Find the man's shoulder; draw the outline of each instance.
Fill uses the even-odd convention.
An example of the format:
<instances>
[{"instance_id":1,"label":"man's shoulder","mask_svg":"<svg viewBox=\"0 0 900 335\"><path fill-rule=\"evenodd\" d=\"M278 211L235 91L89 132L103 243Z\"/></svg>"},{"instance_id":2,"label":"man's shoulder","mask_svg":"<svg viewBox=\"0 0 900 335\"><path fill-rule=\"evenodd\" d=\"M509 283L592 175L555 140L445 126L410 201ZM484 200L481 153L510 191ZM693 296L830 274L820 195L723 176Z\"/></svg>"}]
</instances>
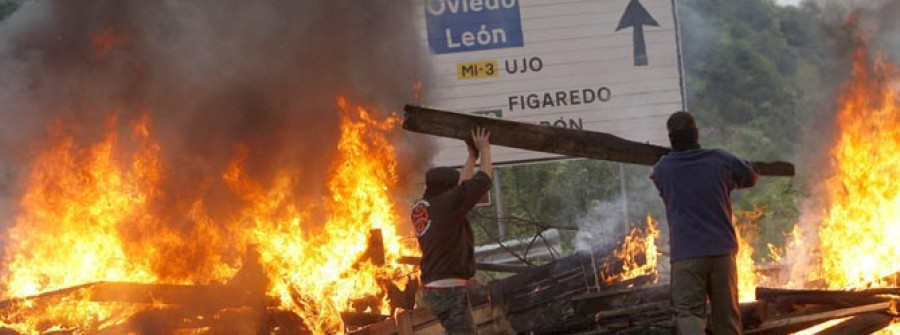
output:
<instances>
[{"instance_id":1,"label":"man's shoulder","mask_svg":"<svg viewBox=\"0 0 900 335\"><path fill-rule=\"evenodd\" d=\"M730 152L723 149L717 149L710 149L710 154L713 155L718 158L721 159L731 162L736 161L740 161L741 159L736 155Z\"/></svg>"},{"instance_id":2,"label":"man's shoulder","mask_svg":"<svg viewBox=\"0 0 900 335\"><path fill-rule=\"evenodd\" d=\"M462 185L457 185L442 193L432 198L428 199L431 205L439 208L450 205L455 204L458 200L463 194L463 189Z\"/></svg>"},{"instance_id":3,"label":"man's shoulder","mask_svg":"<svg viewBox=\"0 0 900 335\"><path fill-rule=\"evenodd\" d=\"M687 164L692 164L700 161L720 158L730 154L720 149L693 149L691 150L676 152L672 152L661 157L659 161L654 165L653 170L655 172L675 168Z\"/></svg>"}]
</instances>

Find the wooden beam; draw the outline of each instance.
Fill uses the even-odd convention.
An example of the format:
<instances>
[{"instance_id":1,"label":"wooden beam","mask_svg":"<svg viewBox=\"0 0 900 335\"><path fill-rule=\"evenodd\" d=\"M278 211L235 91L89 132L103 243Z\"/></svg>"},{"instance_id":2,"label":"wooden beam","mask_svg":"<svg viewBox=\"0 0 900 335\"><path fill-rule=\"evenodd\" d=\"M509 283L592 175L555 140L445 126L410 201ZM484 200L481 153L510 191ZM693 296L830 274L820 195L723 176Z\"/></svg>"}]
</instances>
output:
<instances>
[{"instance_id":1,"label":"wooden beam","mask_svg":"<svg viewBox=\"0 0 900 335\"><path fill-rule=\"evenodd\" d=\"M826 290L804 289L784 289L778 288L756 287L756 298L759 300L766 300L778 305L791 304L809 304L832 305L840 307L850 307L887 301L891 299L884 295L900 295L900 289L896 288L879 288L856 290Z\"/></svg>"},{"instance_id":2,"label":"wooden beam","mask_svg":"<svg viewBox=\"0 0 900 335\"><path fill-rule=\"evenodd\" d=\"M478 126L487 128L491 133L491 142L497 145L514 148L557 154L566 156L587 158L642 165L653 165L664 155L670 152L670 148L627 140L607 133L552 127L439 110L410 105L405 106L406 117L402 127L410 131L450 138L465 140L469 138L471 129ZM786 162L753 162L756 168L763 176L794 176L794 166Z\"/></svg>"},{"instance_id":3,"label":"wooden beam","mask_svg":"<svg viewBox=\"0 0 900 335\"><path fill-rule=\"evenodd\" d=\"M841 322L818 333L818 335L862 335L874 333L886 327L891 324L894 318L893 316L882 313L873 312L862 314Z\"/></svg>"},{"instance_id":4,"label":"wooden beam","mask_svg":"<svg viewBox=\"0 0 900 335\"><path fill-rule=\"evenodd\" d=\"M777 330L802 325L809 325L809 326L829 320L853 316L872 312L889 313L897 305L892 301L848 308L813 314L793 317L788 317L771 320L762 323L759 327L751 329L745 329L744 334L754 334L761 333L768 334Z\"/></svg>"},{"instance_id":5,"label":"wooden beam","mask_svg":"<svg viewBox=\"0 0 900 335\"><path fill-rule=\"evenodd\" d=\"M764 301L753 301L751 302L743 302L739 304L739 307L741 315L741 319L743 328L750 328L757 327L767 320L768 316L768 304Z\"/></svg>"},{"instance_id":6,"label":"wooden beam","mask_svg":"<svg viewBox=\"0 0 900 335\"><path fill-rule=\"evenodd\" d=\"M147 304L178 305L195 312L215 310L230 307L250 307L263 308L265 303L265 296L259 296L243 288L226 285L189 285L147 284L120 282L95 282L59 290L47 292L35 296L16 298L0 301L0 311L18 308L22 303L29 301L40 304L44 302L51 303L57 299L63 299L84 300L98 302L119 302L124 303Z\"/></svg>"},{"instance_id":7,"label":"wooden beam","mask_svg":"<svg viewBox=\"0 0 900 335\"><path fill-rule=\"evenodd\" d=\"M670 305L669 301L660 301L658 302L653 302L629 306L618 309L597 312L594 317L595 321L599 323L607 319L623 316L626 316L644 312L653 311L666 314L671 314Z\"/></svg>"}]
</instances>

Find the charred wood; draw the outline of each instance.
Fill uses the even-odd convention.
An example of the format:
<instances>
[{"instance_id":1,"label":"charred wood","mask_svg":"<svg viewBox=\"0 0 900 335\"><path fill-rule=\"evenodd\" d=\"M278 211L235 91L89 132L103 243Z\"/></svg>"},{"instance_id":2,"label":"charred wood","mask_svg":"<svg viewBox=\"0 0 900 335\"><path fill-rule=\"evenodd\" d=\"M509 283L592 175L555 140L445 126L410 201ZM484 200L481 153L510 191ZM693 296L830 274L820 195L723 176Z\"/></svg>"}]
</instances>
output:
<instances>
[{"instance_id":1,"label":"charred wood","mask_svg":"<svg viewBox=\"0 0 900 335\"><path fill-rule=\"evenodd\" d=\"M772 300L775 298L790 296L823 296L843 298L863 297L867 297L879 295L900 295L900 288L878 288L855 290L819 290L797 289L784 289L778 288L756 287L756 299Z\"/></svg>"},{"instance_id":2,"label":"charred wood","mask_svg":"<svg viewBox=\"0 0 900 335\"><path fill-rule=\"evenodd\" d=\"M375 313L359 312L341 312L341 318L347 327L361 327L378 322L388 319L390 317L387 315L383 315Z\"/></svg>"},{"instance_id":3,"label":"charred wood","mask_svg":"<svg viewBox=\"0 0 900 335\"><path fill-rule=\"evenodd\" d=\"M621 308L626 306L650 302L669 301L669 284L658 284L642 287L624 288L584 294L573 299L572 302L575 313L581 315L593 315L599 312Z\"/></svg>"},{"instance_id":4,"label":"charred wood","mask_svg":"<svg viewBox=\"0 0 900 335\"><path fill-rule=\"evenodd\" d=\"M383 239L383 235L381 229L371 229L367 241L367 249L357 260L354 265L354 268L358 268L363 264L367 262L377 266L381 266L385 264L385 254Z\"/></svg>"},{"instance_id":5,"label":"charred wood","mask_svg":"<svg viewBox=\"0 0 900 335\"><path fill-rule=\"evenodd\" d=\"M765 321L768 317L768 305L766 301L755 301L751 302L739 303L742 324L744 328L753 328L757 327Z\"/></svg>"},{"instance_id":6,"label":"charred wood","mask_svg":"<svg viewBox=\"0 0 900 335\"><path fill-rule=\"evenodd\" d=\"M636 314L645 314L649 312L657 314L671 314L670 306L669 302L664 301L662 302L654 302L635 305L614 310L605 311L601 311L595 314L595 321L602 324L605 320L612 319L623 316L632 316Z\"/></svg>"},{"instance_id":7,"label":"charred wood","mask_svg":"<svg viewBox=\"0 0 900 335\"><path fill-rule=\"evenodd\" d=\"M806 290L757 287L756 290L756 296L758 300L767 300L780 309L788 308L793 305L806 305L810 304L827 305L831 305L839 307L849 307L872 304L891 300L884 295L896 295L900 294L900 289L894 288L884 288L857 290L850 291L844 290Z\"/></svg>"},{"instance_id":8,"label":"charred wood","mask_svg":"<svg viewBox=\"0 0 900 335\"><path fill-rule=\"evenodd\" d=\"M886 327L892 323L894 317L890 315L882 313L865 313L841 322L818 333L818 335L862 335L874 333Z\"/></svg>"},{"instance_id":9,"label":"charred wood","mask_svg":"<svg viewBox=\"0 0 900 335\"><path fill-rule=\"evenodd\" d=\"M888 313L896 309L896 303L892 301L841 309L813 314L798 316L790 316L767 321L762 323L759 327L752 329L745 329L745 334L755 334L759 333L768 334L786 334L807 328L814 325L830 320L863 314L873 312Z\"/></svg>"}]
</instances>

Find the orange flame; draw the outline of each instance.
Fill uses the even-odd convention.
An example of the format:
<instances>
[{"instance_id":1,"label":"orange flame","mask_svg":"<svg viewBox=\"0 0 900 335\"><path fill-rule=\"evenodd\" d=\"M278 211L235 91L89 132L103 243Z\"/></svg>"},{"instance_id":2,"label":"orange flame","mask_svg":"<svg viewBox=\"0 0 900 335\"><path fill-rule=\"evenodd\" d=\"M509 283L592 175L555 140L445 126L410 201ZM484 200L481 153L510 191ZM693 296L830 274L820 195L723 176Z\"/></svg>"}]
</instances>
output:
<instances>
[{"instance_id":1,"label":"orange flame","mask_svg":"<svg viewBox=\"0 0 900 335\"><path fill-rule=\"evenodd\" d=\"M760 281L760 279L754 269L755 261L752 256L755 251L753 244L758 235L757 227L747 223L736 225L737 231L736 237L739 246L737 254L735 257L738 277L738 287L739 301L755 301L755 289ZM761 211L755 214L757 218L762 215ZM739 222L736 218L734 222Z\"/></svg>"},{"instance_id":2,"label":"orange flame","mask_svg":"<svg viewBox=\"0 0 900 335\"><path fill-rule=\"evenodd\" d=\"M157 183L161 172L155 159L158 146L141 131L146 129L146 125L136 124L132 134L140 143L140 149L132 155L133 169L123 168L117 159L118 135L111 129L117 119L113 116L107 120L108 130L96 144L86 147L79 147L74 136L59 122L51 127L51 146L36 156L31 168L29 186L21 200L22 213L16 219L16 224L9 232L10 243L5 247L8 276L3 279L4 297L26 296L94 281L111 280L128 280L138 282L151 282L159 279L143 261L129 259L125 246L117 234L121 223L140 220L155 192L153 185ZM74 322L74 326L86 326L87 320L104 320L112 312L96 305L94 308L59 308L32 315L20 321L31 323L25 327L33 329L39 323L49 320L62 320Z\"/></svg>"},{"instance_id":3,"label":"orange flame","mask_svg":"<svg viewBox=\"0 0 900 335\"><path fill-rule=\"evenodd\" d=\"M94 59L99 60L103 59L117 46L132 40L132 36L125 31L121 29L110 26L93 35L91 40L94 52Z\"/></svg>"},{"instance_id":4,"label":"orange flame","mask_svg":"<svg viewBox=\"0 0 900 335\"><path fill-rule=\"evenodd\" d=\"M757 222L762 218L765 213L763 209L759 208L752 211L744 211L736 212L733 218L736 228L736 236L739 247L738 251L735 257L738 277L738 287L739 301L743 302L748 301L755 301L755 291L756 287L773 285L775 280L777 280L777 276L764 273L762 265L757 263L753 256L757 251L754 245L759 238L759 225ZM773 259L775 264L778 264L780 257L780 253L772 244L768 245L769 258Z\"/></svg>"},{"instance_id":5,"label":"orange flame","mask_svg":"<svg viewBox=\"0 0 900 335\"><path fill-rule=\"evenodd\" d=\"M259 252L261 265L269 281L267 291L276 307L295 312L314 334L334 334L346 331L339 313L350 309L354 300L367 300L369 312L387 314L390 310L383 292L386 282L403 283L414 268L396 263L401 255L417 255L416 245L403 243L395 225L402 222L391 194L397 187L397 155L390 140L399 118L376 119L369 111L340 98L341 134L325 185L328 194L322 199L299 195L295 190L304 173L302 166L283 167L266 185L252 178L244 168L250 149L239 146L235 156L221 175L224 184L243 201L226 222L217 222L208 214L202 199L186 201L182 214L193 229L174 230L164 223L167 217L159 207L164 196L162 185L169 173L160 157L163 147L153 139L150 116L144 116L132 125L129 145L120 140L115 117L109 119L103 137L88 145L60 122L51 127L49 144L35 156L15 226L9 230L2 297L6 298L27 296L99 281L122 281L144 283L199 284L228 281L241 266L227 260L226 254L253 244ZM75 289L72 294L52 299L26 299L2 310L2 324L25 333L59 330L83 331L104 329L153 306L133 304L87 302L86 293ZM371 229L381 229L385 262L379 265L365 258Z\"/></svg>"},{"instance_id":6,"label":"orange flame","mask_svg":"<svg viewBox=\"0 0 900 335\"><path fill-rule=\"evenodd\" d=\"M834 175L826 182L829 205L819 232L824 277L831 288L842 288L864 284L897 285L895 281L885 281L881 278L900 271L900 261L897 257L900 250L900 189L895 181L900 175L900 107L897 100L897 68L884 62L879 56L871 64L867 43L863 43L854 51L854 61L850 81L844 86L837 122L838 133L837 142L831 152L834 163Z\"/></svg>"},{"instance_id":7,"label":"orange flame","mask_svg":"<svg viewBox=\"0 0 900 335\"><path fill-rule=\"evenodd\" d=\"M839 103L836 143L830 153L833 164L833 175L826 181L827 205L818 233L821 258L821 271L814 275L821 276L829 288L856 288L876 286L897 286L900 262L896 257L900 252L900 190L895 179L900 176L900 105L898 101L898 67L884 61L880 55L870 59L868 43L857 30L855 38L858 44L853 53L853 65L850 78L843 88ZM900 334L900 326L894 324L878 332L884 334ZM839 321L812 328L806 333L813 333ZM806 276L807 281L814 279Z\"/></svg>"},{"instance_id":8,"label":"orange flame","mask_svg":"<svg viewBox=\"0 0 900 335\"><path fill-rule=\"evenodd\" d=\"M621 260L622 264L620 269L607 269L604 273L603 279L607 284L631 279L646 275L652 275L657 273L657 264L658 254L656 242L659 235L658 224L649 214L646 219L647 225L645 230L634 226L631 231L624 239L620 248L613 252L613 256L617 259Z\"/></svg>"},{"instance_id":9,"label":"orange flame","mask_svg":"<svg viewBox=\"0 0 900 335\"><path fill-rule=\"evenodd\" d=\"M324 203L329 215L322 229L307 229L308 209L296 207L301 201L293 197L290 191L302 174L293 169L287 169L280 174L270 188L266 189L246 177L242 171L243 154L233 161L223 176L227 184L249 204L241 215L239 221L252 223L251 240L258 245L264 268L273 282L269 294L280 298L280 307L295 311L317 334L331 334L343 331L339 312L348 309L350 300L372 298L377 301L375 313L388 313L386 297L374 295L381 290L383 280L401 279L412 268L395 264L403 250L407 255L418 253L413 246L405 245L396 237L395 224L401 221L388 192L397 186L396 154L385 133L391 130L399 120L395 116L379 122L364 108L350 105L346 100L340 98L339 103L343 116L341 124L342 134L338 144L338 155L332 166L328 183L330 196ZM366 250L370 229L382 229L387 267L379 267L367 262L359 262L360 257Z\"/></svg>"}]
</instances>

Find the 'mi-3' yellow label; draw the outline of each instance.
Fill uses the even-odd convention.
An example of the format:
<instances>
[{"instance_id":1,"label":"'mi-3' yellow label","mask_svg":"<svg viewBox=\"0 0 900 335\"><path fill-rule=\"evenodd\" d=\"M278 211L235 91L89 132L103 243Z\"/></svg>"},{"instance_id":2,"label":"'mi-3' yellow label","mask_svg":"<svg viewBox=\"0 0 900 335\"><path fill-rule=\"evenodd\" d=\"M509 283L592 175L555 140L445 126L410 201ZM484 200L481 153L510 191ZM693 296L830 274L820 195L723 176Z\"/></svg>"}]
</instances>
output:
<instances>
[{"instance_id":1,"label":"'mi-3' yellow label","mask_svg":"<svg viewBox=\"0 0 900 335\"><path fill-rule=\"evenodd\" d=\"M497 60L488 60L486 61L459 63L457 65L457 69L458 79L462 80L473 79L497 77L499 74L498 64Z\"/></svg>"}]
</instances>

